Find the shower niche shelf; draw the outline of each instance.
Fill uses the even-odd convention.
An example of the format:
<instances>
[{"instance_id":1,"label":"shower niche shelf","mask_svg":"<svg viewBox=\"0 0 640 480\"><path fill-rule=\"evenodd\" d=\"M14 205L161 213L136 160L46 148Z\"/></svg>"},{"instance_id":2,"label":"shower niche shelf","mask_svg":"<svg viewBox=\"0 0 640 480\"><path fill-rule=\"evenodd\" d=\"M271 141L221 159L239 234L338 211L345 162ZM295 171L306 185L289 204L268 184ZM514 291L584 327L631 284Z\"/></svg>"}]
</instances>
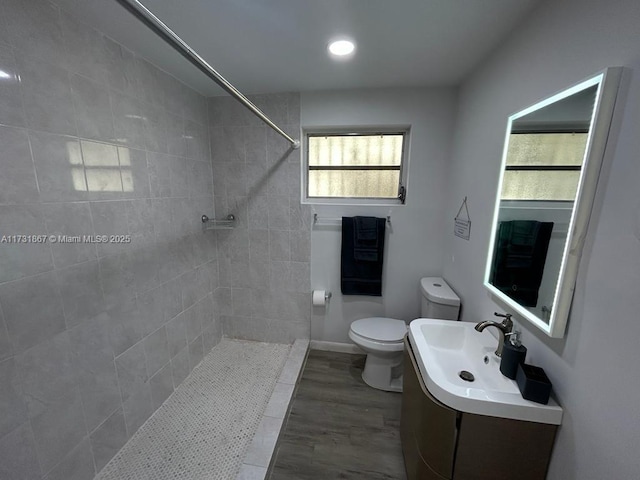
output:
<instances>
[{"instance_id":1,"label":"shower niche shelf","mask_svg":"<svg viewBox=\"0 0 640 480\"><path fill-rule=\"evenodd\" d=\"M203 230L212 230L231 229L235 228L236 222L236 217L232 214L228 214L224 219L220 219L210 218L206 215L202 215L201 219L203 227Z\"/></svg>"}]
</instances>

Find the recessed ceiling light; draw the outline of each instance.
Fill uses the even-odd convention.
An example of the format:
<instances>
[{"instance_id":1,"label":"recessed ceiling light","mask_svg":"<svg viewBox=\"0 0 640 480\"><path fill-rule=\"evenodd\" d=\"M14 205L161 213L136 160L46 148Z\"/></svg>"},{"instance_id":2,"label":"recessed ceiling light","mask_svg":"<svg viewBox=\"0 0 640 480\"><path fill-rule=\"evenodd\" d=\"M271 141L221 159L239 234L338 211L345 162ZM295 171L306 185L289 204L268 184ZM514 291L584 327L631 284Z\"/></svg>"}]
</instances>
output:
<instances>
[{"instance_id":1,"label":"recessed ceiling light","mask_svg":"<svg viewBox=\"0 0 640 480\"><path fill-rule=\"evenodd\" d=\"M332 41L328 46L328 50L331 55L338 57L345 57L351 55L355 50L355 44L349 40L342 39L340 40Z\"/></svg>"}]
</instances>

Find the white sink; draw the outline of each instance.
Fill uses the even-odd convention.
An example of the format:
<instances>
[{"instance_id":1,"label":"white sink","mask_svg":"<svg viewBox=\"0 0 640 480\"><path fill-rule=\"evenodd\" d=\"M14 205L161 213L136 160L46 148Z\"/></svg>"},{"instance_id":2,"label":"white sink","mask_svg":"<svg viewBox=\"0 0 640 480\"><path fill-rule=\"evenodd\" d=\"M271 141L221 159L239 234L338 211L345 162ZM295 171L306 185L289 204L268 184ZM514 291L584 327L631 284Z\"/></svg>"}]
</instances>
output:
<instances>
[{"instance_id":1,"label":"white sink","mask_svg":"<svg viewBox=\"0 0 640 480\"><path fill-rule=\"evenodd\" d=\"M498 340L488 331L476 332L474 323L446 320L420 318L412 321L409 327L409 337L423 379L430 393L442 403L456 410L471 413L512 419L560 425L563 411L553 398L545 405L526 400L522 397L516 382L504 376L499 370L500 358L495 355ZM464 381L458 374L462 371L471 372L476 379L472 382Z\"/></svg>"}]
</instances>

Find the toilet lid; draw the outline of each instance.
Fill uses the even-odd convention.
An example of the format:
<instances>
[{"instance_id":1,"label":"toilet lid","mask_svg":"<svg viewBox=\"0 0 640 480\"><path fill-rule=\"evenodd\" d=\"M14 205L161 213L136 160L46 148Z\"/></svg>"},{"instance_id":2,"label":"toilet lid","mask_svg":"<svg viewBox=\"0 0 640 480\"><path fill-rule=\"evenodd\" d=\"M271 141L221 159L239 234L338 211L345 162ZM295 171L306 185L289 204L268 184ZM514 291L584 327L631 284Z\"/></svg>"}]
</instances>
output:
<instances>
[{"instance_id":1,"label":"toilet lid","mask_svg":"<svg viewBox=\"0 0 640 480\"><path fill-rule=\"evenodd\" d=\"M375 341L398 342L402 341L407 331L407 326L404 321L383 317L372 317L354 321L351 325L351 330L355 333L361 336Z\"/></svg>"}]
</instances>

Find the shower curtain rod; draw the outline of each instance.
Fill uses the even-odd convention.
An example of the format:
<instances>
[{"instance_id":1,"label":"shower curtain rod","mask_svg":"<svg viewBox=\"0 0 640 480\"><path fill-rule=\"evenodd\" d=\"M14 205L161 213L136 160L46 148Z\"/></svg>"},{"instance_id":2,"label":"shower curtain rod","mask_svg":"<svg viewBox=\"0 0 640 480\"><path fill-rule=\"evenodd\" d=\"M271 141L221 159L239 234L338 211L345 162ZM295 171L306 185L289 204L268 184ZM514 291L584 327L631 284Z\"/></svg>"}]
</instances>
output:
<instances>
[{"instance_id":1,"label":"shower curtain rod","mask_svg":"<svg viewBox=\"0 0 640 480\"><path fill-rule=\"evenodd\" d=\"M144 23L159 36L201 71L215 82L224 90L241 103L261 120L291 143L293 149L300 148L300 141L292 138L280 128L272 121L253 103L230 83L212 67L175 33L141 3L137 0L116 0L123 6Z\"/></svg>"}]
</instances>

